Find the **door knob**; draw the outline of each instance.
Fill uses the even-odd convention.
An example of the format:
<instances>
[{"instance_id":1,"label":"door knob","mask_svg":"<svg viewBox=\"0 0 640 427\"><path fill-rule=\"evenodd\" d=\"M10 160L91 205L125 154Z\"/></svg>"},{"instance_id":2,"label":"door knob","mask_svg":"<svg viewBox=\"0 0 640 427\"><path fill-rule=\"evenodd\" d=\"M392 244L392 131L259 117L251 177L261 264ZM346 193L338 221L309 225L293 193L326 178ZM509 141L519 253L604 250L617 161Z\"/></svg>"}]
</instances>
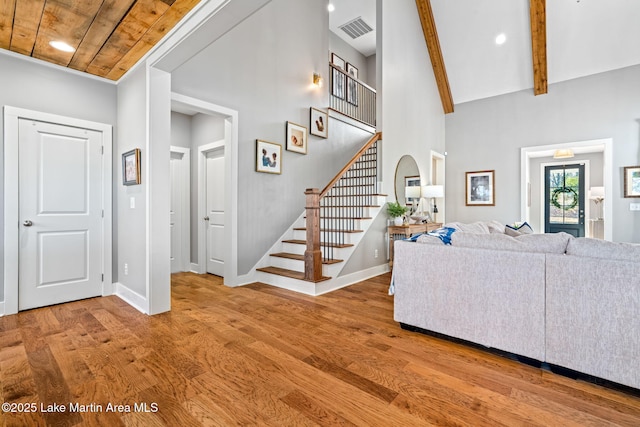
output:
<instances>
[{"instance_id":1,"label":"door knob","mask_svg":"<svg viewBox=\"0 0 640 427\"><path fill-rule=\"evenodd\" d=\"M26 220L23 222L23 226L27 227L31 227L33 224L31 220Z\"/></svg>"},{"instance_id":2,"label":"door knob","mask_svg":"<svg viewBox=\"0 0 640 427\"><path fill-rule=\"evenodd\" d=\"M205 221L209 221L209 217L207 216L205 216L204 219Z\"/></svg>"}]
</instances>

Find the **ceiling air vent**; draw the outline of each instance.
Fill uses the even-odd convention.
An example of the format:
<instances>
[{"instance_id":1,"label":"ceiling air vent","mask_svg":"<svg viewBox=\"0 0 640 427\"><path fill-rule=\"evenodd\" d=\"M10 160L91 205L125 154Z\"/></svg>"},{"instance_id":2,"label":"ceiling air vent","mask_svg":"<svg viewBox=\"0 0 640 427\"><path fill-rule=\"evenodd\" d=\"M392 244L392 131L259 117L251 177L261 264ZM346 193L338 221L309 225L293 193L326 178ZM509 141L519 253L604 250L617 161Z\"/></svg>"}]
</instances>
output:
<instances>
[{"instance_id":1,"label":"ceiling air vent","mask_svg":"<svg viewBox=\"0 0 640 427\"><path fill-rule=\"evenodd\" d=\"M374 30L373 28L364 21L361 16L355 19L347 23L340 26L339 27L353 39L357 38Z\"/></svg>"}]
</instances>

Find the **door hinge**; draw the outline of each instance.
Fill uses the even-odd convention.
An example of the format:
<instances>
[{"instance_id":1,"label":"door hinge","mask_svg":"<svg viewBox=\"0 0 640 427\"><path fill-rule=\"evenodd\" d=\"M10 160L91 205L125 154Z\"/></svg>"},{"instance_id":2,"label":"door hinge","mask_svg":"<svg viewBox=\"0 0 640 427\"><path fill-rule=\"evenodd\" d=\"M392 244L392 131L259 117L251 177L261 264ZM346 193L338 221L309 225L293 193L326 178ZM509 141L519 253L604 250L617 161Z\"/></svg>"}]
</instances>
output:
<instances>
[{"instance_id":1,"label":"door hinge","mask_svg":"<svg viewBox=\"0 0 640 427\"><path fill-rule=\"evenodd\" d=\"M103 156L104 152L104 146L101 146L101 153Z\"/></svg>"},{"instance_id":2,"label":"door hinge","mask_svg":"<svg viewBox=\"0 0 640 427\"><path fill-rule=\"evenodd\" d=\"M101 215L103 219L104 217L104 210L102 210Z\"/></svg>"},{"instance_id":3,"label":"door hinge","mask_svg":"<svg viewBox=\"0 0 640 427\"><path fill-rule=\"evenodd\" d=\"M104 274L102 274L101 277L101 281L104 282Z\"/></svg>"}]
</instances>

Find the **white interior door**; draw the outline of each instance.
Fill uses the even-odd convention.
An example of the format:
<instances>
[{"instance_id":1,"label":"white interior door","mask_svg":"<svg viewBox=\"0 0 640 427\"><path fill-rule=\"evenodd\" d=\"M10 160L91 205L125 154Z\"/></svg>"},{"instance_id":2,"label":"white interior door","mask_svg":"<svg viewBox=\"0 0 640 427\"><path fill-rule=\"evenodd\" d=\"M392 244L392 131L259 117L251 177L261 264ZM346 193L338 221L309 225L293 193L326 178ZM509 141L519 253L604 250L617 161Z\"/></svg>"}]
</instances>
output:
<instances>
[{"instance_id":1,"label":"white interior door","mask_svg":"<svg viewBox=\"0 0 640 427\"><path fill-rule=\"evenodd\" d=\"M206 154L206 213L205 220L207 224L207 272L220 276L224 276L224 256L225 252L224 235L224 198L225 187L224 174L225 168L224 153L224 149L218 149Z\"/></svg>"},{"instance_id":2,"label":"white interior door","mask_svg":"<svg viewBox=\"0 0 640 427\"><path fill-rule=\"evenodd\" d=\"M102 139L102 132L30 120L19 119L19 217L20 223L19 240L18 306L21 310L102 295L103 200Z\"/></svg>"}]
</instances>

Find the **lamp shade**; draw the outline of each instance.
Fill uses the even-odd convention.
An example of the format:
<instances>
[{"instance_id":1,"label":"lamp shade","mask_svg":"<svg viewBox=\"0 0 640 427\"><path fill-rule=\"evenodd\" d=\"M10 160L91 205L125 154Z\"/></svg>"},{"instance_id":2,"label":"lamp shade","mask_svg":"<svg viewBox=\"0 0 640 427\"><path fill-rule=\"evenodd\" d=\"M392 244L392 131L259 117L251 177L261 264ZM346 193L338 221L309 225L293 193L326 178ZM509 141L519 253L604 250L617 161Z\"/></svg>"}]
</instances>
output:
<instances>
[{"instance_id":1,"label":"lamp shade","mask_svg":"<svg viewBox=\"0 0 640 427\"><path fill-rule=\"evenodd\" d=\"M604 187L602 186L594 186L596 187L591 187L589 190L589 198L592 199L604 199L605 194L604 193Z\"/></svg>"},{"instance_id":2,"label":"lamp shade","mask_svg":"<svg viewBox=\"0 0 640 427\"><path fill-rule=\"evenodd\" d=\"M420 196L420 187L418 186L409 186L405 187L405 197L408 198L419 198Z\"/></svg>"},{"instance_id":3,"label":"lamp shade","mask_svg":"<svg viewBox=\"0 0 640 427\"><path fill-rule=\"evenodd\" d=\"M441 185L427 185L421 187L422 197L429 198L439 198L444 197L444 187Z\"/></svg>"}]
</instances>

